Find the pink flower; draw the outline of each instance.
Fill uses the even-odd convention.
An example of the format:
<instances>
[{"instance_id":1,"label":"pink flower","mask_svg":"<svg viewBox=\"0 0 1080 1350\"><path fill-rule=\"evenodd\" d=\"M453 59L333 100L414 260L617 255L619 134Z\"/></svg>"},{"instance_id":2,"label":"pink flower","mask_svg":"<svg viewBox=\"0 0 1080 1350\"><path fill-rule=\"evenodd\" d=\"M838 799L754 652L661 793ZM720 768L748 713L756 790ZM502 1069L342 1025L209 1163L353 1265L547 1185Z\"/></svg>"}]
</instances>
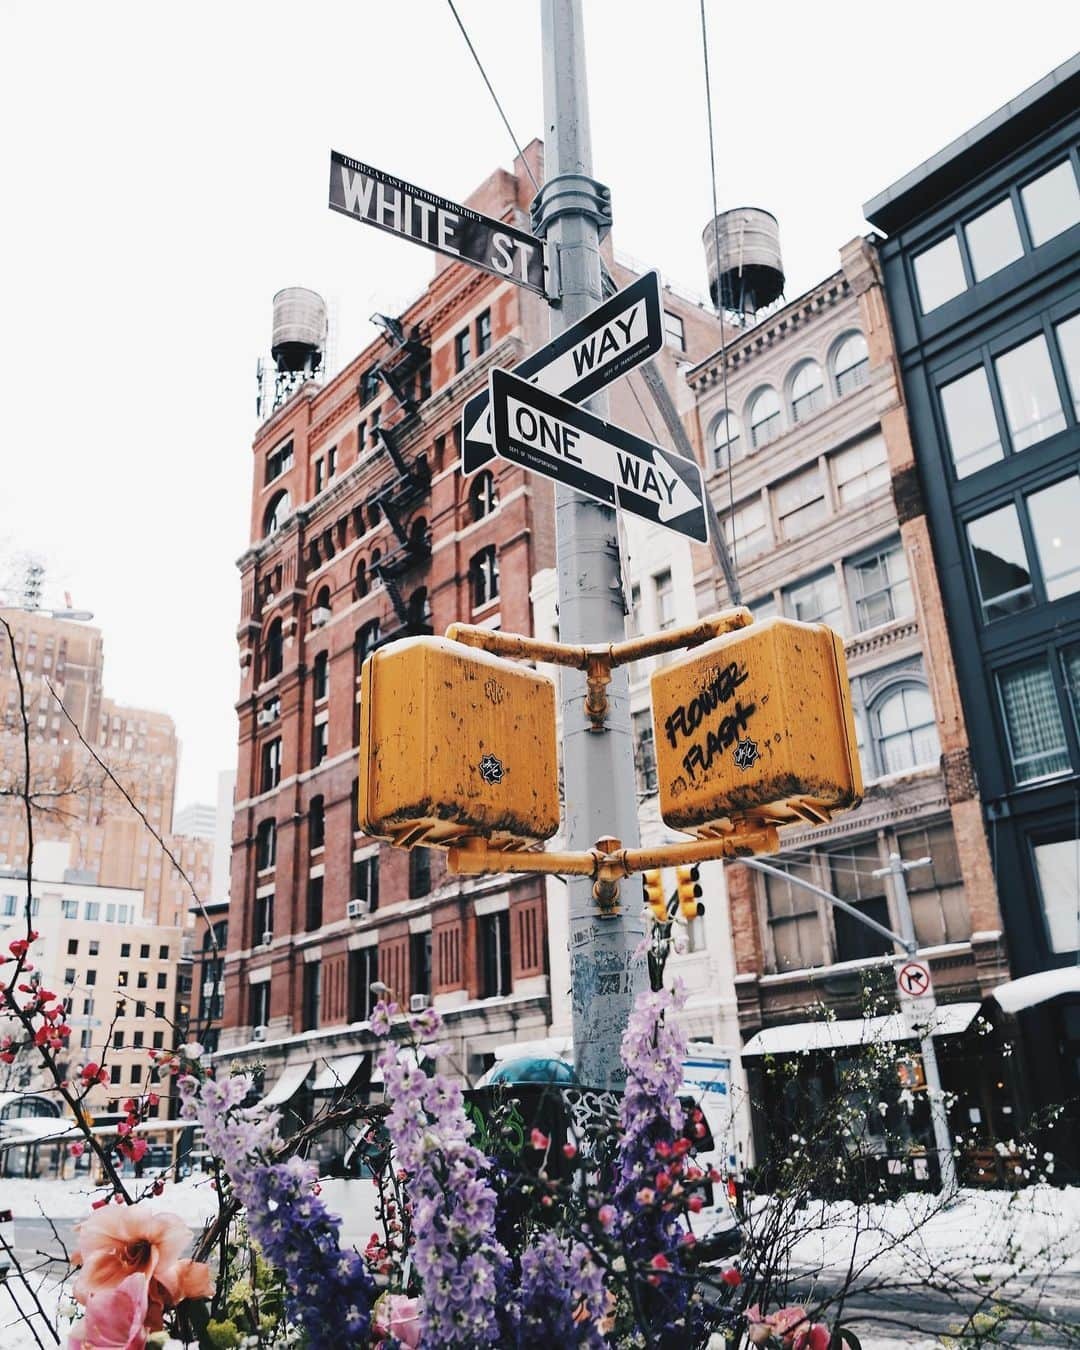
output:
<instances>
[{"instance_id":1,"label":"pink flower","mask_svg":"<svg viewBox=\"0 0 1080 1350\"><path fill-rule=\"evenodd\" d=\"M144 1274L131 1274L114 1286L91 1291L86 1298L86 1315L69 1336L68 1350L144 1350L147 1338L145 1325L148 1303L148 1280Z\"/></svg>"},{"instance_id":2,"label":"pink flower","mask_svg":"<svg viewBox=\"0 0 1080 1350\"><path fill-rule=\"evenodd\" d=\"M378 1336L392 1336L408 1350L416 1350L420 1345L421 1328L419 1299L412 1299L400 1294L387 1294L379 1301L374 1322L374 1330Z\"/></svg>"},{"instance_id":3,"label":"pink flower","mask_svg":"<svg viewBox=\"0 0 1080 1350\"><path fill-rule=\"evenodd\" d=\"M792 1350L829 1350L831 1334L827 1326L823 1323L815 1323L803 1329L798 1330L792 1343Z\"/></svg>"}]
</instances>

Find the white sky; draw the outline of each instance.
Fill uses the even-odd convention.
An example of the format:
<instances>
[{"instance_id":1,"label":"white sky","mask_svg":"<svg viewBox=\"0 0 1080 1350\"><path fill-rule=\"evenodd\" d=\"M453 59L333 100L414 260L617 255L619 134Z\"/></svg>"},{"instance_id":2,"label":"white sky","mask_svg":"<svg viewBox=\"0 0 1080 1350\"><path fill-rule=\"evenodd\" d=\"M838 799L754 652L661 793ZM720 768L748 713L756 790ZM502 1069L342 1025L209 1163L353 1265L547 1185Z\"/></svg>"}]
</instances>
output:
<instances>
[{"instance_id":1,"label":"white sky","mask_svg":"<svg viewBox=\"0 0 1080 1350\"><path fill-rule=\"evenodd\" d=\"M183 743L179 800L215 800L217 770L234 767L239 555L247 543L256 358L268 349L272 294L284 285L311 285L337 304L339 364L369 340L371 311L398 312L430 279L434 256L327 210L328 153L331 146L459 201L514 151L443 0L149 4L0 0L0 174L2 196L0 360L6 384L0 457L0 556L28 548L46 556L54 579L95 616L105 635L107 692L118 700L171 712ZM1061 0L972 6L920 0L889 6L831 0L773 5L708 2L720 206L758 204L779 216L790 298L837 268L839 245L865 228L860 204L1072 54L1077 28ZM701 231L709 216L708 158L697 0L585 0L595 175L613 188L616 248L704 295ZM538 0L458 0L459 10L522 144L542 132Z\"/></svg>"}]
</instances>

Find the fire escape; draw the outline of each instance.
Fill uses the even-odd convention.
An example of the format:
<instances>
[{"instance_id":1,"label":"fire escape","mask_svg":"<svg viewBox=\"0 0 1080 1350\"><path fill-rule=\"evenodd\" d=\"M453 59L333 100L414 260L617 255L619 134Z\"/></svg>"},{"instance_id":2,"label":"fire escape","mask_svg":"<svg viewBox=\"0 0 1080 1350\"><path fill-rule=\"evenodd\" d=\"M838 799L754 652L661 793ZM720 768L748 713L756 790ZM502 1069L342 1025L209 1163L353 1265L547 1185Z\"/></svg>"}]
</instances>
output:
<instances>
[{"instance_id":1,"label":"fire escape","mask_svg":"<svg viewBox=\"0 0 1080 1350\"><path fill-rule=\"evenodd\" d=\"M375 567L393 606L400 626L381 640L386 642L403 636L426 635L433 633L427 587L419 587L406 599L408 575L431 558L431 530L423 516L410 516L431 492L431 470L426 454L417 454L410 464L399 446L418 419L420 406L430 394L430 350L416 325L406 334L400 320L377 314L372 318L382 329L392 351L372 372L386 384L402 412L400 418L389 426L380 426L377 434L393 468L393 476L381 486L374 499L390 525L394 536L394 545Z\"/></svg>"}]
</instances>

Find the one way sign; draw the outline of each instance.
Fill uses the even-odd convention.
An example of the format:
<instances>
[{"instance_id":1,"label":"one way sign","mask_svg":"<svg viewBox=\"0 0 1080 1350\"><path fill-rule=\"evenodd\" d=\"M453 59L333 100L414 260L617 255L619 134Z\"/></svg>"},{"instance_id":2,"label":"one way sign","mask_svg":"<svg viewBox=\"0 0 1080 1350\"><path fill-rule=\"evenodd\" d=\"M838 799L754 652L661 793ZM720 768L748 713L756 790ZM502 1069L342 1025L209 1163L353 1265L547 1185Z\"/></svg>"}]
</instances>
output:
<instances>
[{"instance_id":1,"label":"one way sign","mask_svg":"<svg viewBox=\"0 0 1080 1350\"><path fill-rule=\"evenodd\" d=\"M530 379L544 389L578 403L658 353L665 344L659 274L653 270L631 283L515 367L516 376ZM484 391L467 400L462 413L462 473L470 475L495 458L491 437L488 393Z\"/></svg>"},{"instance_id":2,"label":"one way sign","mask_svg":"<svg viewBox=\"0 0 1080 1350\"><path fill-rule=\"evenodd\" d=\"M489 380L494 448L498 455L604 502L619 507L705 544L708 538L702 476L696 464L617 427L511 373L494 368Z\"/></svg>"}]
</instances>

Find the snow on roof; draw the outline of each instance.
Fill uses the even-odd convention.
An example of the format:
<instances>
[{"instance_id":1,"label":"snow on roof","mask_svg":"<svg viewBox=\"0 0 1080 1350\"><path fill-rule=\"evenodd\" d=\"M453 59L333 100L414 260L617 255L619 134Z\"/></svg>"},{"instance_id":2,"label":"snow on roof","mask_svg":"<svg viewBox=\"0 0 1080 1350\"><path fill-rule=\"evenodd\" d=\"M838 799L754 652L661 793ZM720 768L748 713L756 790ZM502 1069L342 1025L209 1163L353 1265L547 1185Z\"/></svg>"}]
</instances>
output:
<instances>
[{"instance_id":1,"label":"snow on roof","mask_svg":"<svg viewBox=\"0 0 1080 1350\"><path fill-rule=\"evenodd\" d=\"M1040 972L1005 983L992 990L989 996L996 1000L1004 1012L1013 1014L1068 993L1080 993L1080 967L1076 965Z\"/></svg>"},{"instance_id":2,"label":"snow on roof","mask_svg":"<svg viewBox=\"0 0 1080 1350\"><path fill-rule=\"evenodd\" d=\"M742 1051L742 1058L765 1055L799 1054L846 1047L915 1039L916 1032L902 1013L896 1013L886 1016L829 1021L815 1021L787 1024L763 1029L750 1039ZM938 1006L930 1016L930 1032L935 1037L958 1034L966 1030L978 1012L979 1005L975 1003L954 1003Z\"/></svg>"}]
</instances>

